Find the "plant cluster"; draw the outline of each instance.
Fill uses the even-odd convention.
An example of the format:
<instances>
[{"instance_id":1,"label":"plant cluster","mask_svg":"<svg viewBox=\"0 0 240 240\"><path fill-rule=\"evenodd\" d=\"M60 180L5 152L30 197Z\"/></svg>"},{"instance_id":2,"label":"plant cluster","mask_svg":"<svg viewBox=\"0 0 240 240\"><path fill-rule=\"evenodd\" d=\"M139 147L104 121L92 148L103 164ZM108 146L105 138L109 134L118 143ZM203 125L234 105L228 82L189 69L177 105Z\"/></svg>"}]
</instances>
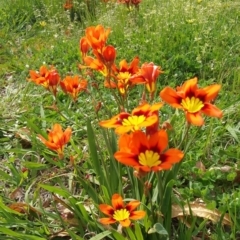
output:
<instances>
[{"instance_id":1,"label":"plant cluster","mask_svg":"<svg viewBox=\"0 0 240 240\"><path fill-rule=\"evenodd\" d=\"M79 45L82 58L78 68L86 79L81 76L66 76L62 81L55 67L41 66L39 72L31 70L29 80L43 86L53 94L54 99L53 110L61 112L58 105L58 86L60 85L64 93L70 95L74 104L72 107L76 107L79 93L84 91L92 96L93 104L97 102L94 96L94 90L99 93L102 89L101 84L96 84L95 78L99 77L98 72L104 79L104 87L109 89L111 95L117 107L111 109L107 109L108 102L103 99L95 105L95 113L101 127L115 130L115 134L112 130L101 130L98 134L94 133L90 118L86 118L90 157L87 161L89 170L93 171L85 180L73 156L68 156L73 165L76 179L85 190L93 207L91 216L86 216L86 206L82 205L81 212L81 221L89 222L89 231L98 232L103 229L100 224L104 225L115 224L109 230L99 233L97 239L107 236L116 239L159 239L159 237L168 238L174 236L173 218L178 217L187 221L185 217L198 216L228 225L232 222L227 214L209 210L204 204L190 203L183 201L173 201L173 186L177 179L181 165L191 145L195 140L195 136L189 137L190 128L194 126L201 127L204 123L203 114L212 117L222 118L223 112L213 104L221 87L218 83L202 88L197 87L198 78L188 79L183 85L176 88L166 87L160 91L159 95L163 102L157 102L157 79L162 72L161 67L151 62L139 65L140 60L137 56L129 63L124 59L119 62L119 68L116 63L117 50L114 46L106 44L111 30L99 25L86 28L85 35L80 40ZM58 153L58 162L63 162L65 157L64 147L70 140L73 130L69 127L64 131L59 123L54 123L53 129L49 131L48 136L39 135L38 138L50 149ZM184 112L186 118L184 126L172 124L171 120L161 123L159 110L164 107L165 103ZM169 135L176 127L182 129L180 139L169 139ZM137 87L142 97L135 102L131 100L131 92ZM58 189L41 183L41 187L54 193ZM101 113L104 109L108 111L109 119L103 121ZM104 144L100 145L97 143L99 138L104 140ZM132 199L129 203L125 204L123 198ZM71 208L71 214L78 219L75 211ZM97 209L108 217L101 217ZM137 106L130 113L129 110L136 104ZM139 205L141 210L134 211ZM133 223L130 220L141 220ZM72 111L71 106L67 111ZM67 198L65 204L69 204ZM118 113L114 114L117 108Z\"/></svg>"}]
</instances>

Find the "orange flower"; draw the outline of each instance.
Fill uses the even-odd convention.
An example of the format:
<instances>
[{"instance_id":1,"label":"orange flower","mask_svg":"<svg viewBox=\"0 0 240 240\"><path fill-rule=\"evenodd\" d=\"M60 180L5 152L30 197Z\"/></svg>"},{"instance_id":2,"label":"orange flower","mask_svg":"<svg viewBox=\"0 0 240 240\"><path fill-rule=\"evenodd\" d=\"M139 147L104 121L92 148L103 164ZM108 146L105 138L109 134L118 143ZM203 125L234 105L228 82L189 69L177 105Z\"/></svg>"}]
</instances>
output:
<instances>
[{"instance_id":1,"label":"orange flower","mask_svg":"<svg viewBox=\"0 0 240 240\"><path fill-rule=\"evenodd\" d=\"M101 25L97 25L96 27L92 26L85 29L87 30L85 31L88 42L93 49L101 51L104 46L105 46L108 36L110 32L110 29L103 29L105 28Z\"/></svg>"},{"instance_id":2,"label":"orange flower","mask_svg":"<svg viewBox=\"0 0 240 240\"><path fill-rule=\"evenodd\" d=\"M103 127L108 128L116 128L115 131L117 134L121 134L126 133L130 131L136 131L144 127L148 127L154 125L158 120L158 116L156 113L162 106L164 104L160 103L156 103L151 106L150 105L146 103L134 109L131 114L124 112L121 113L115 116L109 120L102 121L98 124Z\"/></svg>"},{"instance_id":3,"label":"orange flower","mask_svg":"<svg viewBox=\"0 0 240 240\"><path fill-rule=\"evenodd\" d=\"M72 0L66 0L65 4L63 6L65 10L68 10L72 8L73 7L73 3Z\"/></svg>"},{"instance_id":4,"label":"orange flower","mask_svg":"<svg viewBox=\"0 0 240 240\"><path fill-rule=\"evenodd\" d=\"M140 202L136 200L132 201L125 205L122 198L119 194L114 194L112 197L112 206L105 204L101 204L100 203L99 208L101 212L110 217L105 218L101 218L99 219L100 223L104 224L105 225L112 224L118 222L124 227L129 227L131 223L130 219L131 220L138 220L144 218L145 214L146 214L145 211L134 211L140 204Z\"/></svg>"},{"instance_id":5,"label":"orange flower","mask_svg":"<svg viewBox=\"0 0 240 240\"><path fill-rule=\"evenodd\" d=\"M82 54L82 58L83 60L85 56L86 58L86 55L90 48L90 46L88 42L86 37L82 37L79 42L79 43L80 50Z\"/></svg>"},{"instance_id":6,"label":"orange flower","mask_svg":"<svg viewBox=\"0 0 240 240\"><path fill-rule=\"evenodd\" d=\"M107 67L110 68L114 62L116 57L116 50L113 46L109 45L104 47L103 46L102 54L101 56L102 60Z\"/></svg>"},{"instance_id":7,"label":"orange flower","mask_svg":"<svg viewBox=\"0 0 240 240\"><path fill-rule=\"evenodd\" d=\"M139 83L139 84L143 83L145 84L148 91L148 93L149 91L152 97L153 95L156 90L156 82L159 75L162 72L159 66L154 65L154 63L144 63L141 67L140 72L141 73L137 74L131 78L132 83L136 83L135 84Z\"/></svg>"},{"instance_id":8,"label":"orange flower","mask_svg":"<svg viewBox=\"0 0 240 240\"><path fill-rule=\"evenodd\" d=\"M88 56L84 58L84 63L85 61L86 66L94 70L96 70L103 74L106 77L108 73L107 68L100 60L96 58L96 59L89 56Z\"/></svg>"},{"instance_id":9,"label":"orange flower","mask_svg":"<svg viewBox=\"0 0 240 240\"><path fill-rule=\"evenodd\" d=\"M120 62L119 64L120 68L118 69L114 64L113 69L113 71L117 73L117 74L116 78L118 87L120 94L124 96L126 95L129 88L130 87L133 85L131 81L130 80L131 77L138 72L139 68L138 66L139 62L139 58L137 57L135 57L132 61L129 66L125 59Z\"/></svg>"},{"instance_id":10,"label":"orange flower","mask_svg":"<svg viewBox=\"0 0 240 240\"><path fill-rule=\"evenodd\" d=\"M60 81L60 77L57 71L54 67L51 67L50 70L45 66L41 66L39 72L38 72L31 70L29 71L30 77L28 80L36 83L37 85L41 85L54 94L55 97L57 92L57 87Z\"/></svg>"},{"instance_id":11,"label":"orange flower","mask_svg":"<svg viewBox=\"0 0 240 240\"><path fill-rule=\"evenodd\" d=\"M38 136L43 143L44 144L50 149L57 152L59 156L59 158L62 158L63 156L64 145L68 143L70 139L72 131L69 127L63 132L62 128L60 124L54 124L53 129L49 131L48 136L48 140L46 140L43 136L39 135Z\"/></svg>"},{"instance_id":12,"label":"orange flower","mask_svg":"<svg viewBox=\"0 0 240 240\"><path fill-rule=\"evenodd\" d=\"M181 87L177 87L177 91L169 87L164 88L160 93L160 97L166 102L175 108L179 108L185 110L186 118L188 122L194 125L200 126L204 124L204 121L201 115L203 113L211 117L216 117L221 118L223 114L222 111L209 102L214 100L220 91L221 85L216 84L206 87L200 90L197 85L197 78L193 78L185 82Z\"/></svg>"},{"instance_id":13,"label":"orange flower","mask_svg":"<svg viewBox=\"0 0 240 240\"><path fill-rule=\"evenodd\" d=\"M180 150L173 148L164 151L168 145L168 136L165 130L160 130L151 135L147 135L140 131L136 131L130 134L131 135L125 134L120 136L119 143L119 151L114 154L116 160L128 166L134 167L137 171L144 172L168 170L172 167L173 164L179 162L183 158L184 154Z\"/></svg>"},{"instance_id":14,"label":"orange flower","mask_svg":"<svg viewBox=\"0 0 240 240\"><path fill-rule=\"evenodd\" d=\"M61 87L65 93L70 94L74 101L76 101L79 93L82 91L86 91L87 87L87 80L83 79L79 79L79 76L73 76L75 77L70 76L66 76L66 78L61 81L60 84Z\"/></svg>"}]
</instances>

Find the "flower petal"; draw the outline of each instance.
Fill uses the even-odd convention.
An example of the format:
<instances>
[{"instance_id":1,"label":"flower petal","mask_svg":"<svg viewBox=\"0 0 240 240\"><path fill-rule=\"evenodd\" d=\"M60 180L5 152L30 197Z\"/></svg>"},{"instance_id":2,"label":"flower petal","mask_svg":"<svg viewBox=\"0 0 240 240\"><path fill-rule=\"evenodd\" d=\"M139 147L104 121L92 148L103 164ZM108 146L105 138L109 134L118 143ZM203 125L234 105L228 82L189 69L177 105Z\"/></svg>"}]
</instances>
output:
<instances>
[{"instance_id":1,"label":"flower petal","mask_svg":"<svg viewBox=\"0 0 240 240\"><path fill-rule=\"evenodd\" d=\"M132 220L138 220L144 218L146 214L146 212L144 211L138 210L140 211L135 211L131 212L130 216L128 217Z\"/></svg>"},{"instance_id":2,"label":"flower petal","mask_svg":"<svg viewBox=\"0 0 240 240\"><path fill-rule=\"evenodd\" d=\"M71 128L68 127L65 131L64 134L64 144L68 143L71 137L72 132Z\"/></svg>"},{"instance_id":3,"label":"flower petal","mask_svg":"<svg viewBox=\"0 0 240 240\"><path fill-rule=\"evenodd\" d=\"M185 96L184 97L184 98L190 95L188 94L190 93L194 93L197 89L197 80L198 80L195 76L195 78L190 79L186 81L185 82L182 86L177 89L182 92L183 92Z\"/></svg>"},{"instance_id":4,"label":"flower petal","mask_svg":"<svg viewBox=\"0 0 240 240\"><path fill-rule=\"evenodd\" d=\"M159 130L159 131L152 135L151 134L150 141L150 148L154 148L156 147L158 148L158 152L160 153L167 148L168 142L168 136L165 130Z\"/></svg>"},{"instance_id":5,"label":"flower petal","mask_svg":"<svg viewBox=\"0 0 240 240\"><path fill-rule=\"evenodd\" d=\"M181 98L174 89L173 89L169 87L165 87L160 93L160 97L163 98L161 99L171 105L173 107L178 108L182 108L182 106L180 104L182 99Z\"/></svg>"},{"instance_id":6,"label":"flower petal","mask_svg":"<svg viewBox=\"0 0 240 240\"><path fill-rule=\"evenodd\" d=\"M100 223L106 225L116 223L116 222L117 221L112 218L100 218L99 221Z\"/></svg>"},{"instance_id":7,"label":"flower petal","mask_svg":"<svg viewBox=\"0 0 240 240\"><path fill-rule=\"evenodd\" d=\"M122 197L118 194L114 194L112 197L112 205L115 211L116 210L124 208L124 203Z\"/></svg>"},{"instance_id":8,"label":"flower petal","mask_svg":"<svg viewBox=\"0 0 240 240\"><path fill-rule=\"evenodd\" d=\"M114 210L112 206L105 204L100 204L99 207L100 211L104 213L105 215L112 216L114 214Z\"/></svg>"},{"instance_id":9,"label":"flower petal","mask_svg":"<svg viewBox=\"0 0 240 240\"><path fill-rule=\"evenodd\" d=\"M200 113L201 112L191 113L187 112L186 115L187 121L192 124L198 126L202 126L204 123L204 121Z\"/></svg>"},{"instance_id":10,"label":"flower petal","mask_svg":"<svg viewBox=\"0 0 240 240\"><path fill-rule=\"evenodd\" d=\"M132 222L128 219L126 219L122 221L119 221L122 226L125 227L129 227L131 223Z\"/></svg>"},{"instance_id":11,"label":"flower petal","mask_svg":"<svg viewBox=\"0 0 240 240\"><path fill-rule=\"evenodd\" d=\"M127 204L125 208L131 213L131 212L137 208L140 204L140 202L136 200L134 201L132 201Z\"/></svg>"},{"instance_id":12,"label":"flower petal","mask_svg":"<svg viewBox=\"0 0 240 240\"><path fill-rule=\"evenodd\" d=\"M121 163L128 166L134 167L139 165L139 163L136 158L136 155L134 155L130 153L118 151L114 155L115 159Z\"/></svg>"},{"instance_id":13,"label":"flower petal","mask_svg":"<svg viewBox=\"0 0 240 240\"><path fill-rule=\"evenodd\" d=\"M208 86L202 89L200 89L198 90L196 96L197 94L197 97L201 98L204 102L208 102L214 100L217 96L221 88L221 85L217 84L213 84L215 85Z\"/></svg>"},{"instance_id":14,"label":"flower petal","mask_svg":"<svg viewBox=\"0 0 240 240\"><path fill-rule=\"evenodd\" d=\"M177 149L173 148L169 149L165 152L166 153L161 154L161 159L163 163L160 166L164 164L164 163L168 163L170 164L180 162L184 156L184 153L181 151Z\"/></svg>"},{"instance_id":15,"label":"flower petal","mask_svg":"<svg viewBox=\"0 0 240 240\"><path fill-rule=\"evenodd\" d=\"M211 117L215 117L220 118L223 116L223 112L218 108L216 106L209 103L205 103L204 107L201 110L203 113Z\"/></svg>"}]
</instances>

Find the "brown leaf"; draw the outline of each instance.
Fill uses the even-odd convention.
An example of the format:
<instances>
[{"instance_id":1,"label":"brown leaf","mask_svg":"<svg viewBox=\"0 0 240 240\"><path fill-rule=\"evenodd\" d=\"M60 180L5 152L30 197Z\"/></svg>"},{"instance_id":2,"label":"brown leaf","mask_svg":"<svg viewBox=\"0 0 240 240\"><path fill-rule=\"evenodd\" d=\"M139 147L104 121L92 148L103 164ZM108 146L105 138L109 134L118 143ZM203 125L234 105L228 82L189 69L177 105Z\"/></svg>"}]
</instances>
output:
<instances>
[{"instance_id":1,"label":"brown leaf","mask_svg":"<svg viewBox=\"0 0 240 240\"><path fill-rule=\"evenodd\" d=\"M36 209L32 207L28 204L21 202L17 202L19 203L13 203L9 205L9 208L15 211L23 214L32 215L41 215L41 213Z\"/></svg>"},{"instance_id":2,"label":"brown leaf","mask_svg":"<svg viewBox=\"0 0 240 240\"><path fill-rule=\"evenodd\" d=\"M23 196L23 192L21 188L19 187L17 188L9 195L10 199L14 200L19 199L21 199Z\"/></svg>"},{"instance_id":3,"label":"brown leaf","mask_svg":"<svg viewBox=\"0 0 240 240\"><path fill-rule=\"evenodd\" d=\"M217 210L210 210L206 208L205 204L189 203L190 204L186 204L184 207L178 206L180 205L174 204L172 206L172 218L178 217L189 216L195 216L200 217L211 220L212 222L216 223L220 221L222 214L222 213ZM231 225L231 220L228 214L225 214L223 218L222 219L222 224L229 225Z\"/></svg>"},{"instance_id":4,"label":"brown leaf","mask_svg":"<svg viewBox=\"0 0 240 240\"><path fill-rule=\"evenodd\" d=\"M202 162L203 161L197 161L196 163L196 167L202 171L203 172L207 171L206 170L206 168Z\"/></svg>"},{"instance_id":5,"label":"brown leaf","mask_svg":"<svg viewBox=\"0 0 240 240\"><path fill-rule=\"evenodd\" d=\"M15 137L21 139L19 140L22 146L22 148L27 149L27 148L31 148L32 146L30 138L31 134L31 132L28 128L24 127L19 129L17 129L19 130L15 132Z\"/></svg>"},{"instance_id":6,"label":"brown leaf","mask_svg":"<svg viewBox=\"0 0 240 240\"><path fill-rule=\"evenodd\" d=\"M62 230L58 232L53 234L54 235L51 235L49 239L53 239L54 240L55 238L58 239L60 238L65 239L70 239L69 233L63 230Z\"/></svg>"}]
</instances>

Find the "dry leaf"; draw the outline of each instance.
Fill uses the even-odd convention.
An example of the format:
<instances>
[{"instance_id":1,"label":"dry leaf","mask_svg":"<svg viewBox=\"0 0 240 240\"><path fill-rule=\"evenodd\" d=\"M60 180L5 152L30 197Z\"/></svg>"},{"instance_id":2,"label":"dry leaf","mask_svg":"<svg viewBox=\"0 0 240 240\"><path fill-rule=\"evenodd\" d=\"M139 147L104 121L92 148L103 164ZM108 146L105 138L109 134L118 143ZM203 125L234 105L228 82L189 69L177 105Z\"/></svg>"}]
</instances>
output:
<instances>
[{"instance_id":1,"label":"dry leaf","mask_svg":"<svg viewBox=\"0 0 240 240\"><path fill-rule=\"evenodd\" d=\"M191 203L187 205L183 206L185 207L178 206L180 205L174 204L172 206L172 218L178 217L189 216L195 216L200 217L211 220L212 222L216 223L221 220L222 213L217 210L213 210L207 209L205 205L203 204ZM227 214L226 213L222 219L222 224L231 225L231 221L229 215Z\"/></svg>"},{"instance_id":2,"label":"dry leaf","mask_svg":"<svg viewBox=\"0 0 240 240\"><path fill-rule=\"evenodd\" d=\"M32 207L28 204L21 202L17 202L19 203L14 203L9 205L9 208L15 211L23 214L32 215L36 215L38 216L42 214L36 209Z\"/></svg>"},{"instance_id":3,"label":"dry leaf","mask_svg":"<svg viewBox=\"0 0 240 240\"><path fill-rule=\"evenodd\" d=\"M70 237L68 232L67 232L63 230L62 230L58 232L53 234L54 235L51 235L49 239L56 239L54 238L58 239L60 238L67 239L71 239L68 237Z\"/></svg>"},{"instance_id":4,"label":"dry leaf","mask_svg":"<svg viewBox=\"0 0 240 240\"><path fill-rule=\"evenodd\" d=\"M19 131L15 132L15 137L20 139L20 142L22 146L22 148L27 149L27 148L31 148L32 146L30 138L31 134L31 132L28 128L24 127L19 129L17 130Z\"/></svg>"},{"instance_id":5,"label":"dry leaf","mask_svg":"<svg viewBox=\"0 0 240 240\"><path fill-rule=\"evenodd\" d=\"M22 198L23 196L23 192L21 188L19 187L17 188L9 195L10 199L14 200L18 199L18 200Z\"/></svg>"},{"instance_id":6,"label":"dry leaf","mask_svg":"<svg viewBox=\"0 0 240 240\"><path fill-rule=\"evenodd\" d=\"M206 170L206 168L202 162L203 161L197 161L196 163L196 167L202 171L203 172L207 171Z\"/></svg>"}]
</instances>

